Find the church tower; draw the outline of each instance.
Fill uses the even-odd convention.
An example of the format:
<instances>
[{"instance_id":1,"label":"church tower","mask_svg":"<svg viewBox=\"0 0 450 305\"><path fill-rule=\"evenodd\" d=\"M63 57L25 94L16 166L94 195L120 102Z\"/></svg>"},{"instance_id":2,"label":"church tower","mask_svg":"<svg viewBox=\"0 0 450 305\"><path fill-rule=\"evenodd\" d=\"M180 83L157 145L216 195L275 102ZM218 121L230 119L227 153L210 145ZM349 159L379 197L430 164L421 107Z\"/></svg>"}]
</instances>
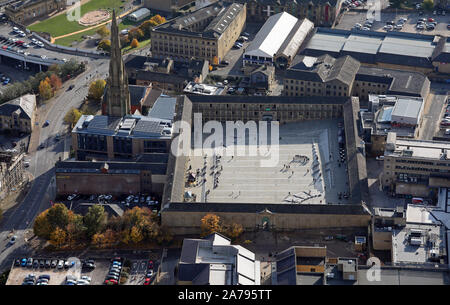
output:
<instances>
[{"instance_id":1,"label":"church tower","mask_svg":"<svg viewBox=\"0 0 450 305\"><path fill-rule=\"evenodd\" d=\"M111 29L111 54L109 72L109 76L107 81L106 92L103 103L103 114L114 117L122 117L127 114L130 114L130 95L128 85L128 80L123 61L120 45L118 28L115 11L113 10Z\"/></svg>"}]
</instances>

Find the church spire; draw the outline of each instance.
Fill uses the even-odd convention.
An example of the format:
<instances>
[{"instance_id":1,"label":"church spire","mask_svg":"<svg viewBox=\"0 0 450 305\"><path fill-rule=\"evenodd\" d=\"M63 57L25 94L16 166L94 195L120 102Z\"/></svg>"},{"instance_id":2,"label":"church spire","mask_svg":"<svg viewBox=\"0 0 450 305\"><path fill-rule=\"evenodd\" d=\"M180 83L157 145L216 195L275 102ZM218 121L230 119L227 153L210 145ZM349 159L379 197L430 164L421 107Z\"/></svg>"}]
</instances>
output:
<instances>
[{"instance_id":1,"label":"church spire","mask_svg":"<svg viewBox=\"0 0 450 305\"><path fill-rule=\"evenodd\" d=\"M113 10L111 26L111 45L109 75L103 109L103 114L116 117L121 117L130 113L130 95L128 87L128 80L124 65L120 45L119 34L115 10Z\"/></svg>"}]
</instances>

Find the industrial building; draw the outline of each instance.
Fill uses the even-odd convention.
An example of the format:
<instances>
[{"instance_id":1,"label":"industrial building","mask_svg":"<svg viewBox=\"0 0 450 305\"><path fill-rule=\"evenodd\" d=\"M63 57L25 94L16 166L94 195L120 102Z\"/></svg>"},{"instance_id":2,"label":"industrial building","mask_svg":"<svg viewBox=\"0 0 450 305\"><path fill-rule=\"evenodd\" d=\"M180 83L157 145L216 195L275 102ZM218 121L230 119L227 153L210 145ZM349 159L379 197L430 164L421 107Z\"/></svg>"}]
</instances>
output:
<instances>
[{"instance_id":1,"label":"industrial building","mask_svg":"<svg viewBox=\"0 0 450 305\"><path fill-rule=\"evenodd\" d=\"M177 285L260 285L261 278L260 261L256 260L255 254L241 246L231 244L231 240L217 232L200 239L184 239L180 259L177 268Z\"/></svg>"},{"instance_id":2,"label":"industrial building","mask_svg":"<svg viewBox=\"0 0 450 305\"><path fill-rule=\"evenodd\" d=\"M434 71L448 73L448 66L450 59L448 55L450 51L450 43L446 37L418 34L399 32L383 32L352 30L350 31L346 30L322 28L317 28L309 41L303 46L301 54L316 57L327 54L337 58L341 56L350 55L362 63L378 67L421 72L426 73Z\"/></svg>"},{"instance_id":3,"label":"industrial building","mask_svg":"<svg viewBox=\"0 0 450 305\"><path fill-rule=\"evenodd\" d=\"M425 106L424 99L415 97L388 95L380 95L370 94L368 108L360 111L361 121L362 137L368 150L375 155L380 155L384 154L387 135L390 132L395 132L398 138L405 138L413 139L419 136L419 132L423 121L423 110Z\"/></svg>"},{"instance_id":4,"label":"industrial building","mask_svg":"<svg viewBox=\"0 0 450 305\"><path fill-rule=\"evenodd\" d=\"M314 57L302 55L296 56L290 68L286 71L284 79L284 95L289 96L357 96L360 100L367 101L370 94L387 95L400 95L427 98L430 88L430 81L423 73L367 66L362 65L359 61L348 55L335 58L327 54L318 57Z\"/></svg>"},{"instance_id":5,"label":"industrial building","mask_svg":"<svg viewBox=\"0 0 450 305\"><path fill-rule=\"evenodd\" d=\"M381 184L388 190L397 194L425 197L432 197L437 191L438 187L450 187L449 171L450 163L448 156L448 151L450 151L450 144L446 142L405 139L398 139L395 132L390 132L387 136L384 155L384 166L381 178Z\"/></svg>"},{"instance_id":6,"label":"industrial building","mask_svg":"<svg viewBox=\"0 0 450 305\"><path fill-rule=\"evenodd\" d=\"M151 33L152 42L151 47L152 57L163 58L169 57L178 61L188 61L193 58L198 59L203 59L215 64L219 64L237 40L245 26L246 18L246 5L234 3L217 2L193 12L173 19L161 25L152 28Z\"/></svg>"},{"instance_id":7,"label":"industrial building","mask_svg":"<svg viewBox=\"0 0 450 305\"><path fill-rule=\"evenodd\" d=\"M272 16L267 20L258 32L253 40L244 51L243 58L243 65L275 65L280 68L287 68L297 53L301 45L309 34L314 29L314 24L307 19L300 20L286 12L283 12Z\"/></svg>"}]
</instances>

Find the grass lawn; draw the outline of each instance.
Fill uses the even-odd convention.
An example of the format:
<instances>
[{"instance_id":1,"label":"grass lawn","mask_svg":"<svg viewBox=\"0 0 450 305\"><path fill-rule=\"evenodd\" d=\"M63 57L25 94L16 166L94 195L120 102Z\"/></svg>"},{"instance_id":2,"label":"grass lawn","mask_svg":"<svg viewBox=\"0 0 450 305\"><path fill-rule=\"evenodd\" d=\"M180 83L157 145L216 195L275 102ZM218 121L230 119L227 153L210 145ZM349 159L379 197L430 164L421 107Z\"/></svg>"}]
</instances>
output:
<instances>
[{"instance_id":1,"label":"grass lawn","mask_svg":"<svg viewBox=\"0 0 450 305\"><path fill-rule=\"evenodd\" d=\"M122 53L125 54L131 51L133 51L138 50L147 46L150 44L151 39L147 39L139 42L139 46L136 48L131 48L131 46L130 45L122 49Z\"/></svg>"},{"instance_id":2,"label":"grass lawn","mask_svg":"<svg viewBox=\"0 0 450 305\"><path fill-rule=\"evenodd\" d=\"M28 27L32 31L45 32L50 33L51 37L56 37L74 32L85 29L85 26L79 25L77 21L68 21L66 14L61 14L59 15L44 21L38 23ZM127 1L123 0L91 0L81 6L81 15L82 17L85 13L99 9L107 9L111 11L112 9L116 9L117 12L121 12L120 7Z\"/></svg>"},{"instance_id":3,"label":"grass lawn","mask_svg":"<svg viewBox=\"0 0 450 305\"><path fill-rule=\"evenodd\" d=\"M66 37L61 38L56 40L55 43L56 44L69 47L71 46L72 42L76 41L80 42L84 40L82 37L85 36L92 36L96 34L96 32L100 26L91 30L87 31L77 34Z\"/></svg>"}]
</instances>

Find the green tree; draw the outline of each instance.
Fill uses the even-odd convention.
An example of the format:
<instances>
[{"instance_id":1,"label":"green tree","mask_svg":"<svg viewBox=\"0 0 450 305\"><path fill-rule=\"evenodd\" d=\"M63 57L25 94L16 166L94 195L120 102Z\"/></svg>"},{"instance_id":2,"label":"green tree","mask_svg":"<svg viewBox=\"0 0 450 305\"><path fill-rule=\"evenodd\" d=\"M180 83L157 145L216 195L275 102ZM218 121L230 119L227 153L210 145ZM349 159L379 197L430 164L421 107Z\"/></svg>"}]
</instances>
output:
<instances>
[{"instance_id":1,"label":"green tree","mask_svg":"<svg viewBox=\"0 0 450 305\"><path fill-rule=\"evenodd\" d=\"M104 227L106 223L107 217L107 216L103 207L104 206L98 205L94 205L89 208L87 213L86 214L83 218L83 222L85 227L86 227L86 234L89 239L91 239L93 235L100 232Z\"/></svg>"},{"instance_id":2,"label":"green tree","mask_svg":"<svg viewBox=\"0 0 450 305\"><path fill-rule=\"evenodd\" d=\"M71 215L69 214L72 214L64 204L60 203L56 203L49 210L48 208L47 218L52 229L53 232L57 227L62 228L66 228L66 227L69 223Z\"/></svg>"},{"instance_id":3,"label":"green tree","mask_svg":"<svg viewBox=\"0 0 450 305\"><path fill-rule=\"evenodd\" d=\"M92 82L91 82L88 93L88 98L90 98L96 100L100 100L103 95L106 84L106 81L102 79L100 79Z\"/></svg>"},{"instance_id":4,"label":"green tree","mask_svg":"<svg viewBox=\"0 0 450 305\"><path fill-rule=\"evenodd\" d=\"M422 4L422 8L427 11L432 11L434 7L434 1L432 0L424 0Z\"/></svg>"},{"instance_id":5,"label":"green tree","mask_svg":"<svg viewBox=\"0 0 450 305\"><path fill-rule=\"evenodd\" d=\"M71 108L64 117L64 122L67 124L71 124L69 125L73 126L77 123L80 118L82 114L78 109L74 108Z\"/></svg>"}]
</instances>

